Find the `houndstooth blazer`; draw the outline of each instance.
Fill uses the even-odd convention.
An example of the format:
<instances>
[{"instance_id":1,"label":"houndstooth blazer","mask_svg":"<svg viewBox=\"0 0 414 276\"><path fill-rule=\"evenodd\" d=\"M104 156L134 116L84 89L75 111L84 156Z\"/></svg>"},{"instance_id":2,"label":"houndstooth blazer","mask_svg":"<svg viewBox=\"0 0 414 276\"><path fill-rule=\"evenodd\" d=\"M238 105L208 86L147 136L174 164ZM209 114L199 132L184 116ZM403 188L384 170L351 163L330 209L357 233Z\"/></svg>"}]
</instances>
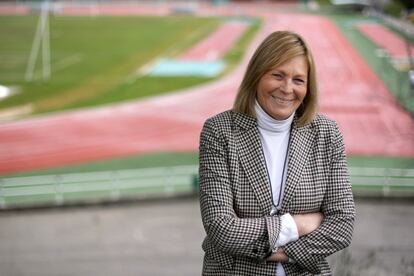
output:
<instances>
[{"instance_id":1,"label":"houndstooth blazer","mask_svg":"<svg viewBox=\"0 0 414 276\"><path fill-rule=\"evenodd\" d=\"M256 119L247 115L230 111L226 111L207 120L201 133L200 142L200 204L203 224L207 235L202 246L205 252L203 266L203 275L270 275L275 276L277 263L265 261L271 253L271 246L278 238L280 223L280 215L286 213L295 214L322 211L325 217L321 226L310 234L284 246L285 253L294 261L282 264L287 275L330 275L331 271L325 258L349 245L352 237L355 209L348 173L343 141L335 122L319 114L312 123L299 128L295 118L292 126L289 150L289 165L281 212L271 217L270 212L272 208L271 190Z\"/></svg>"}]
</instances>

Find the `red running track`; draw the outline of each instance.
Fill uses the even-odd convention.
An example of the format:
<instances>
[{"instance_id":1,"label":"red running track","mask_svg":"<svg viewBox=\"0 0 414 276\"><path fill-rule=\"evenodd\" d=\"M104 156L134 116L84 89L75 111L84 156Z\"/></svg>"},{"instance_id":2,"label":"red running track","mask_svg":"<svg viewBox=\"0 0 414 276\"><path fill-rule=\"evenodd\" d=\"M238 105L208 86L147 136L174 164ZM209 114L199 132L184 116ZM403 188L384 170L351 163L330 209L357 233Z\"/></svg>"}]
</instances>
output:
<instances>
[{"instance_id":1,"label":"red running track","mask_svg":"<svg viewBox=\"0 0 414 276\"><path fill-rule=\"evenodd\" d=\"M90 5L71 3L62 4L62 6L59 13L64 15L83 16L99 16L103 15L110 16L134 16L141 15L146 16L150 15L157 16L163 16L167 15L171 13L171 8L166 5L137 5L133 3L129 4L128 3L120 4L111 4L91 3Z\"/></svg>"},{"instance_id":2,"label":"red running track","mask_svg":"<svg viewBox=\"0 0 414 276\"><path fill-rule=\"evenodd\" d=\"M30 8L26 6L17 4L5 3L7 4L4 4L0 5L0 16L22 15L28 15L30 11Z\"/></svg>"},{"instance_id":3,"label":"red running track","mask_svg":"<svg viewBox=\"0 0 414 276\"><path fill-rule=\"evenodd\" d=\"M269 33L278 29L289 29L301 33L309 42L314 52L319 73L321 96L320 106L321 111L337 121L343 132L348 153L355 155L414 156L414 123L410 116L400 108L383 83L372 71L335 26L328 20L321 17L298 14L279 14L272 12L260 12L264 20L264 25L252 44L244 61L232 74L216 82L177 93L146 100L80 111L57 114L0 124L0 173L5 173L58 166L135 154L159 151L196 151L198 147L198 138L202 125L206 118L231 107L236 92L248 59L259 42Z\"/></svg>"},{"instance_id":4,"label":"red running track","mask_svg":"<svg viewBox=\"0 0 414 276\"><path fill-rule=\"evenodd\" d=\"M357 29L362 33L373 41L377 45L381 48L385 50L393 58L397 58L399 59L404 58L408 58L407 46L405 41L381 25L372 23L362 23L357 25ZM409 48L412 54L414 52L414 47L411 43Z\"/></svg>"},{"instance_id":5,"label":"red running track","mask_svg":"<svg viewBox=\"0 0 414 276\"><path fill-rule=\"evenodd\" d=\"M221 26L208 36L195 45L185 53L178 58L181 60L214 61L223 58L225 54L229 51L234 44L240 37L247 28L248 25L246 23L238 22L227 22Z\"/></svg>"},{"instance_id":6,"label":"red running track","mask_svg":"<svg viewBox=\"0 0 414 276\"><path fill-rule=\"evenodd\" d=\"M296 19L286 18L286 21L280 22L280 28L289 28L302 34L310 44L313 50L318 68L321 94L320 101L320 111L335 119L343 132L348 153L355 155L414 156L414 122L408 113L403 110L381 80L376 75L352 46L332 23L326 19L315 17L302 18L298 15ZM306 26L310 31L304 31L300 26ZM291 20L295 20L296 24L291 24Z\"/></svg>"}]
</instances>

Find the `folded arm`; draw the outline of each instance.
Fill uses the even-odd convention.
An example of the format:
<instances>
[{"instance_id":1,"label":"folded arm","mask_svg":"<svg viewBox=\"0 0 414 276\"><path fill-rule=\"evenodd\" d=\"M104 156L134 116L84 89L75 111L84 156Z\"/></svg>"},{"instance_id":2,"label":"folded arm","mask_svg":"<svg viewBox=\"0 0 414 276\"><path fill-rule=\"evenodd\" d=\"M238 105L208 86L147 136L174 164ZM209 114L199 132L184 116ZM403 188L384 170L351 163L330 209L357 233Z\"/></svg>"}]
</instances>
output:
<instances>
[{"instance_id":1,"label":"folded arm","mask_svg":"<svg viewBox=\"0 0 414 276\"><path fill-rule=\"evenodd\" d=\"M315 213L299 214L292 216L290 214L286 214L281 217L281 229L279 237L276 243L276 249L272 254L266 261L282 262L286 262L290 259L285 253L282 247L292 241L296 241L300 237L307 235L317 229L321 224L324 217L322 213L318 212ZM283 233L286 228L292 228L292 234L287 231L287 236L283 238ZM290 225L285 225L285 223L288 224ZM287 218L287 220L283 219Z\"/></svg>"},{"instance_id":2,"label":"folded arm","mask_svg":"<svg viewBox=\"0 0 414 276\"><path fill-rule=\"evenodd\" d=\"M280 217L276 216L270 216L254 218L239 218L233 208L233 202L232 183L230 182L229 167L227 156L228 151L225 138L221 136L211 120L206 122L201 134L200 145L200 201L203 224L206 232L209 239L216 249L234 256L242 256L254 259L259 261L263 261L268 257L271 252L271 248L270 243L274 244L279 234L280 222Z\"/></svg>"},{"instance_id":3,"label":"folded arm","mask_svg":"<svg viewBox=\"0 0 414 276\"><path fill-rule=\"evenodd\" d=\"M350 244L352 236L355 213L355 209L347 167L345 152L341 134L337 128L332 143L332 156L330 168L330 175L321 210L324 215L324 219L320 227L311 233L300 238L296 241L288 244L284 247L284 252L290 258L297 262L297 264L311 272L317 274L319 271L317 264L328 256L346 247Z\"/></svg>"}]
</instances>

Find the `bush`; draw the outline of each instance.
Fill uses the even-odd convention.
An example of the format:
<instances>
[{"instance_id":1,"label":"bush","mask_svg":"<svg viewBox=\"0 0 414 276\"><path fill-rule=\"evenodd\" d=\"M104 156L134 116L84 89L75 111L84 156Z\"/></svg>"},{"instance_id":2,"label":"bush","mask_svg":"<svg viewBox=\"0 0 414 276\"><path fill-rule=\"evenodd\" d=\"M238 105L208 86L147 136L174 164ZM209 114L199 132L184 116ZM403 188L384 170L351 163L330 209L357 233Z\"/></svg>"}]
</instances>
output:
<instances>
[{"instance_id":1,"label":"bush","mask_svg":"<svg viewBox=\"0 0 414 276\"><path fill-rule=\"evenodd\" d=\"M404 7L401 2L395 0L390 2L384 7L384 12L392 16L396 17L400 17L403 11L404 11Z\"/></svg>"}]
</instances>

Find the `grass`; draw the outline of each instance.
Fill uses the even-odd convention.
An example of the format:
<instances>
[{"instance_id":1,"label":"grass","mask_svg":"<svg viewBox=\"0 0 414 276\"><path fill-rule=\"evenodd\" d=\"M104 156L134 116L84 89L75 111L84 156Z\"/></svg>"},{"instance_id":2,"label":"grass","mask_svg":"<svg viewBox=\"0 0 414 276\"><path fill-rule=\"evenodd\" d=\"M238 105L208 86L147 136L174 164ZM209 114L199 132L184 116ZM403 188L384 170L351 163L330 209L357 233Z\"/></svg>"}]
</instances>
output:
<instances>
[{"instance_id":1,"label":"grass","mask_svg":"<svg viewBox=\"0 0 414 276\"><path fill-rule=\"evenodd\" d=\"M157 95L185 88L199 84L216 79L212 77L166 77L140 76L133 80L125 82L111 90L107 90L100 98L87 101L79 102L73 105L69 105L68 108L86 107L90 106L110 103L125 100L137 98L137 91L139 91L139 97L148 97L157 94ZM225 75L235 68L242 59L246 49L252 39L261 26L261 22L256 19L252 19L247 31L242 35L231 50L223 57L226 64L226 70L220 75ZM193 43L202 38L197 36L192 41Z\"/></svg>"},{"instance_id":2,"label":"grass","mask_svg":"<svg viewBox=\"0 0 414 276\"><path fill-rule=\"evenodd\" d=\"M350 156L347 158L349 167L357 167L380 168L391 168L410 169L414 169L414 158L404 157L391 157L369 156Z\"/></svg>"},{"instance_id":3,"label":"grass","mask_svg":"<svg viewBox=\"0 0 414 276\"><path fill-rule=\"evenodd\" d=\"M167 93L210 81L215 78L191 77L152 77L141 73L140 68L160 57L172 57L179 54L214 30L226 19L217 17L207 18L170 16L164 17L66 17L62 16L50 17L50 32L52 77L48 82L42 79L42 69L41 58L39 54L34 73L34 81L26 82L24 78L30 51L38 18L34 16L1 16L0 21L0 34L3 43L0 44L0 57L3 61L0 65L0 84L17 88L18 93L0 102L0 110L29 106L34 114L85 107L89 107L142 98ZM240 39L235 47L226 55L225 60L228 65L225 73L229 72L241 59L245 49L260 25L259 20L251 20L251 26Z\"/></svg>"},{"instance_id":4,"label":"grass","mask_svg":"<svg viewBox=\"0 0 414 276\"><path fill-rule=\"evenodd\" d=\"M33 82L25 82L24 77L31 46L38 18L34 16L14 17L2 17L0 19L0 35L2 39L0 46L0 56L3 62L0 63L0 84L8 86L18 87L19 93L0 102L0 109L22 106L32 104L35 113L39 113L100 104L139 98L182 88L211 80L203 78L163 78L163 79L144 77L134 73L143 65L162 55L174 55L189 47L196 41L215 29L221 22L221 18L166 17L50 17L50 34L52 78L48 81L42 81L40 55L36 64Z\"/></svg>"},{"instance_id":5,"label":"grass","mask_svg":"<svg viewBox=\"0 0 414 276\"><path fill-rule=\"evenodd\" d=\"M62 109L71 109L96 106L118 102L131 100L159 95L186 88L213 80L215 78L191 77L161 77L139 76L131 83L127 82L121 83L117 86L102 92L99 97L85 99L75 102L69 103ZM46 111L52 111L51 109Z\"/></svg>"}]
</instances>

